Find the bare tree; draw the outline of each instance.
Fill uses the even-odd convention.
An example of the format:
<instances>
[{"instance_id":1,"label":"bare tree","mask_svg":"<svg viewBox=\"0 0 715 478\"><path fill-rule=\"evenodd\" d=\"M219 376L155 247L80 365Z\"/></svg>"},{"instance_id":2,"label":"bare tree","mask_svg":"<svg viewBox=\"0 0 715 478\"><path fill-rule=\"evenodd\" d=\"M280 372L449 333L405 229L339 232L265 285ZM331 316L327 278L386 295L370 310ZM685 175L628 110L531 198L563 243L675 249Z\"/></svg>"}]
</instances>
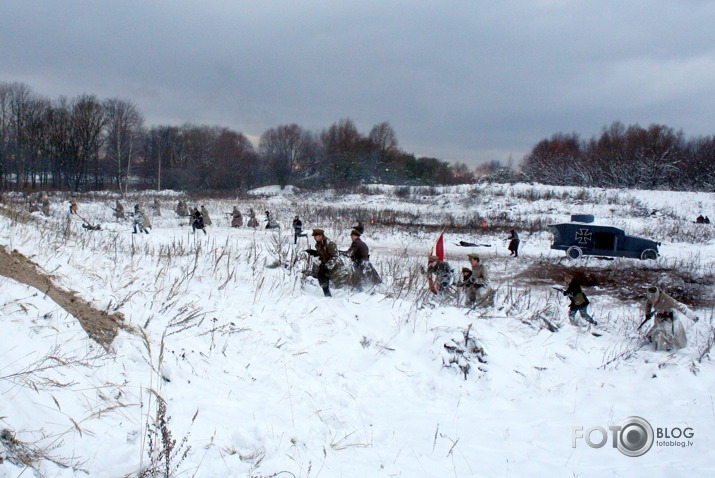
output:
<instances>
[{"instance_id":1,"label":"bare tree","mask_svg":"<svg viewBox=\"0 0 715 478\"><path fill-rule=\"evenodd\" d=\"M95 182L94 188L101 189L103 175L100 170L99 161L99 152L104 140L104 129L106 125L106 117L102 105L95 96L87 95L81 95L73 101L71 108L70 126L71 125L70 143L73 156L70 157L70 172L72 179L72 186L76 192L84 186L88 180L91 167Z\"/></svg>"},{"instance_id":2,"label":"bare tree","mask_svg":"<svg viewBox=\"0 0 715 478\"><path fill-rule=\"evenodd\" d=\"M143 134L143 117L134 103L116 98L113 98L105 101L103 105L106 116L106 159L114 165L115 170L114 174L117 187L122 195L127 192L128 179L132 166L139 152L139 143Z\"/></svg>"},{"instance_id":3,"label":"bare tree","mask_svg":"<svg viewBox=\"0 0 715 478\"><path fill-rule=\"evenodd\" d=\"M282 125L268 130L261 136L259 144L259 154L265 158L271 171L274 175L279 185L283 187L290 183L293 172L301 166L305 164L313 148L313 142L312 135L296 124Z\"/></svg>"}]
</instances>

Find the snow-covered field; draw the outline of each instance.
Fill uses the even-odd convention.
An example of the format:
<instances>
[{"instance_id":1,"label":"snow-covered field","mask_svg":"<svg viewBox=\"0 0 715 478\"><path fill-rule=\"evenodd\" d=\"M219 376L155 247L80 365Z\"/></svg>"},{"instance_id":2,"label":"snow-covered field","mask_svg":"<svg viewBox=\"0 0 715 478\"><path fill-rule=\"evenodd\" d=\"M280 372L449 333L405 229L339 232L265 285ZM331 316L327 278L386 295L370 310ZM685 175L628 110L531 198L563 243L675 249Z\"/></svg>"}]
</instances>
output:
<instances>
[{"instance_id":1,"label":"snow-covered field","mask_svg":"<svg viewBox=\"0 0 715 478\"><path fill-rule=\"evenodd\" d=\"M710 284L715 274L715 225L692 224L698 213L715 217L715 194L561 188L521 184L414 189L384 186L366 187L363 194L311 193L265 188L244 199L196 199L177 192L135 194L121 200L128 212L135 202L161 199L162 216L154 216L151 234L131 234L131 219L116 221L111 214L116 196L95 193L80 197L80 215L103 230L87 232L67 211L67 196L52 195L52 217L33 212L30 222L0 216L0 245L26 255L59 285L108 312L121 312L130 326L120 331L108 351L90 339L76 320L42 292L0 275L0 442L0 476L118 477L151 476L326 478L338 477L711 476L715 468L715 368L708 350L714 334L712 286L702 286L693 310L700 322L685 321L689 346L675 353L655 352L638 331L644 297L618 293L612 284L585 288L598 329L577 328L567 322L567 302L552 286L564 287L545 271L577 269L614 273L684 273ZM301 282L301 270L307 266L305 237L294 247L290 221L298 213L307 229L320 227L345 250L354 220L366 222L365 241L385 283L369 293L340 289L327 300L314 282ZM545 225L567 221L571 213L595 213L598 222L626 228L627 233L663 242L658 261L584 259L575 263L550 247L551 235ZM497 288L495 307L471 312L456 302L438 303L425 291L426 280L419 270L442 226L461 224L445 233L447 258L456 268L467 266L466 253L480 252ZM689 438L657 438L644 456L629 458L613 447L609 429L632 415L648 420L656 434L686 432ZM235 204L244 212L270 210L282 225L282 232L229 227L229 213ZM172 212L179 197L209 209L213 223L206 234L192 234L187 220ZM469 354L453 365L444 344L461 343L467 329L487 353L483 364ZM602 448L592 448L580 437L573 448L574 427L604 427L609 438ZM519 259L509 258L505 238L509 227L518 228L522 241ZM458 247L459 239L483 245L476 248ZM645 284L623 283L623 289L641 290ZM490 227L463 227L483 218ZM590 441L601 442L600 430L594 430ZM20 196L6 195L6 200L20 205ZM471 360L466 379L459 367ZM560 327L555 333L544 327L547 321Z\"/></svg>"}]
</instances>

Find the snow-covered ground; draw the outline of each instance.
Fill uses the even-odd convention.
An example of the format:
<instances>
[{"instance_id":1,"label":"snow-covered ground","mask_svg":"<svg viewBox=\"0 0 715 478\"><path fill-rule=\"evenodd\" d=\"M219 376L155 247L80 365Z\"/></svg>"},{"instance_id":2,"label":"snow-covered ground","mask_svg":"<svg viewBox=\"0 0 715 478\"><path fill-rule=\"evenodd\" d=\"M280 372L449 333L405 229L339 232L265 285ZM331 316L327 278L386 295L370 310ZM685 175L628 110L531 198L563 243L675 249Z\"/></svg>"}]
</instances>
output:
<instances>
[{"instance_id":1,"label":"snow-covered ground","mask_svg":"<svg viewBox=\"0 0 715 478\"><path fill-rule=\"evenodd\" d=\"M29 450L25 460L45 476L135 477L153 464L173 476L280 477L657 476L712 476L715 464L715 367L706 349L714 334L712 291L693 309L700 322L685 321L689 346L675 353L655 352L636 329L642 318L642 296L629 299L604 286L586 288L598 326L595 330L571 326L566 318L567 302L551 286L565 286L538 271L573 268L633 272L689 269L693 276L712 279L715 274L715 227L692 224L698 213L715 217L715 194L561 188L523 184L413 189L375 185L363 190L371 194L309 193L267 187L244 199L191 199L179 192L141 193L122 200L127 211L139 200L148 208L155 197L161 201L162 216L153 216L151 234L131 234L131 220L115 221L110 208L117 198L109 193L80 197L80 215L103 230L87 231L68 213L66 196L52 195L52 216L22 222L0 215L0 245L28 256L62 288L73 291L102 310L121 312L137 332L120 331L108 352L90 339L75 319L38 290L0 276L0 429L4 429L2 476L27 476L34 471L12 462L8 442ZM366 223L364 238L385 284L366 294L339 289L327 300L314 282L302 283L300 271L307 266L305 237L294 247L290 221L298 213L306 230L319 226L345 250L351 225L358 219ZM509 258L502 228L453 228L445 234L447 260L461 269L469 252L479 252L492 272L497 291L495 307L472 312L455 302L437 303L426 292L420 269L441 227L478 221L518 228L522 241L519 259ZM660 240L662 257L655 261L585 259L575 264L551 248L547 225L568 220L571 213L594 213L598 222L624 227L629 234ZM644 456L629 458L613 447L611 431L603 448L592 448L580 437L573 448L574 427L606 429L632 416L642 417L663 434L691 429L691 438L658 439ZM231 229L229 213L236 204L245 214L251 206L260 218L269 209L283 226L281 231ZM472 358L467 379L443 345L463 341L466 329L486 351L486 364ZM209 209L213 223L206 234L192 234L188 222L171 211L180 197ZM176 439L169 465L158 458L165 433ZM165 425L154 425L161 400L166 403ZM483 245L468 249L455 245L460 239ZM544 327L546 320L561 327L554 333ZM598 429L591 434L592 443L602 440ZM5 197L19 205L19 196Z\"/></svg>"}]
</instances>

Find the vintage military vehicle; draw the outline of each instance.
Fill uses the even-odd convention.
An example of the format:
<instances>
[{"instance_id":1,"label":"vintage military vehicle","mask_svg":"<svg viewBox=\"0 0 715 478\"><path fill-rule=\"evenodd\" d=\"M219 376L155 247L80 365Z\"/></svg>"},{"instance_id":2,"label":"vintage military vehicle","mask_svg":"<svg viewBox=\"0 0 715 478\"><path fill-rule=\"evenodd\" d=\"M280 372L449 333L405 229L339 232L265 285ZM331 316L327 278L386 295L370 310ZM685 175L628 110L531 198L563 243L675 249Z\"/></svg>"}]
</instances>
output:
<instances>
[{"instance_id":1,"label":"vintage military vehicle","mask_svg":"<svg viewBox=\"0 0 715 478\"><path fill-rule=\"evenodd\" d=\"M661 243L646 239L629 236L621 229L611 226L593 224L595 216L586 214L571 215L571 222L548 226L554 235L551 249L564 250L569 258L577 259L585 255L638 258L643 260L656 259L659 255L658 247Z\"/></svg>"}]
</instances>

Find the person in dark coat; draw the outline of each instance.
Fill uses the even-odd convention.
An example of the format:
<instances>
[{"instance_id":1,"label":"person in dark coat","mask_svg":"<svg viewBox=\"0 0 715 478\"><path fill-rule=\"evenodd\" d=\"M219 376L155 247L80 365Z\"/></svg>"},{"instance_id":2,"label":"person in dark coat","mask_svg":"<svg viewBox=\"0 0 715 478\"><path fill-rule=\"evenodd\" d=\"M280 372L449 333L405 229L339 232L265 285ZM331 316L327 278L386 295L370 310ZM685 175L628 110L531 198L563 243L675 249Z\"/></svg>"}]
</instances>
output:
<instances>
[{"instance_id":1,"label":"person in dark coat","mask_svg":"<svg viewBox=\"0 0 715 478\"><path fill-rule=\"evenodd\" d=\"M362 240L360 231L353 229L351 232L351 247L346 251L340 253L350 258L352 262L353 270L350 281L354 288L361 290L366 286L373 286L381 283L381 279L378 273L370 262L369 248L366 243Z\"/></svg>"},{"instance_id":2,"label":"person in dark coat","mask_svg":"<svg viewBox=\"0 0 715 478\"><path fill-rule=\"evenodd\" d=\"M358 265L365 261L369 261L369 248L361 238L361 233L357 230L353 229L350 234L352 243L349 249L344 254L348 256L352 260L353 264Z\"/></svg>"},{"instance_id":3,"label":"person in dark coat","mask_svg":"<svg viewBox=\"0 0 715 478\"><path fill-rule=\"evenodd\" d=\"M570 300L569 311L569 319L572 325L578 325L576 318L577 313L588 322L594 325L598 324L588 313L587 308L590 303L587 297L583 291L579 281L570 274L565 274L564 278L568 283L567 289L563 291L563 295L567 296Z\"/></svg>"},{"instance_id":4,"label":"person in dark coat","mask_svg":"<svg viewBox=\"0 0 715 478\"><path fill-rule=\"evenodd\" d=\"M294 230L294 244L297 244L297 241L299 237L307 237L305 236L307 235L302 233L302 222L299 217L299 216L296 215L293 220L292 222L292 226Z\"/></svg>"},{"instance_id":5,"label":"person in dark coat","mask_svg":"<svg viewBox=\"0 0 715 478\"><path fill-rule=\"evenodd\" d=\"M514 257L518 257L518 250L520 242L519 237L514 228L510 232L510 236L506 239L510 241L509 243L508 248Z\"/></svg>"},{"instance_id":6,"label":"person in dark coat","mask_svg":"<svg viewBox=\"0 0 715 478\"><path fill-rule=\"evenodd\" d=\"M198 209L194 209L193 216L192 229L194 234L197 229L203 231L207 235L205 228L204 219L202 213Z\"/></svg>"}]
</instances>

